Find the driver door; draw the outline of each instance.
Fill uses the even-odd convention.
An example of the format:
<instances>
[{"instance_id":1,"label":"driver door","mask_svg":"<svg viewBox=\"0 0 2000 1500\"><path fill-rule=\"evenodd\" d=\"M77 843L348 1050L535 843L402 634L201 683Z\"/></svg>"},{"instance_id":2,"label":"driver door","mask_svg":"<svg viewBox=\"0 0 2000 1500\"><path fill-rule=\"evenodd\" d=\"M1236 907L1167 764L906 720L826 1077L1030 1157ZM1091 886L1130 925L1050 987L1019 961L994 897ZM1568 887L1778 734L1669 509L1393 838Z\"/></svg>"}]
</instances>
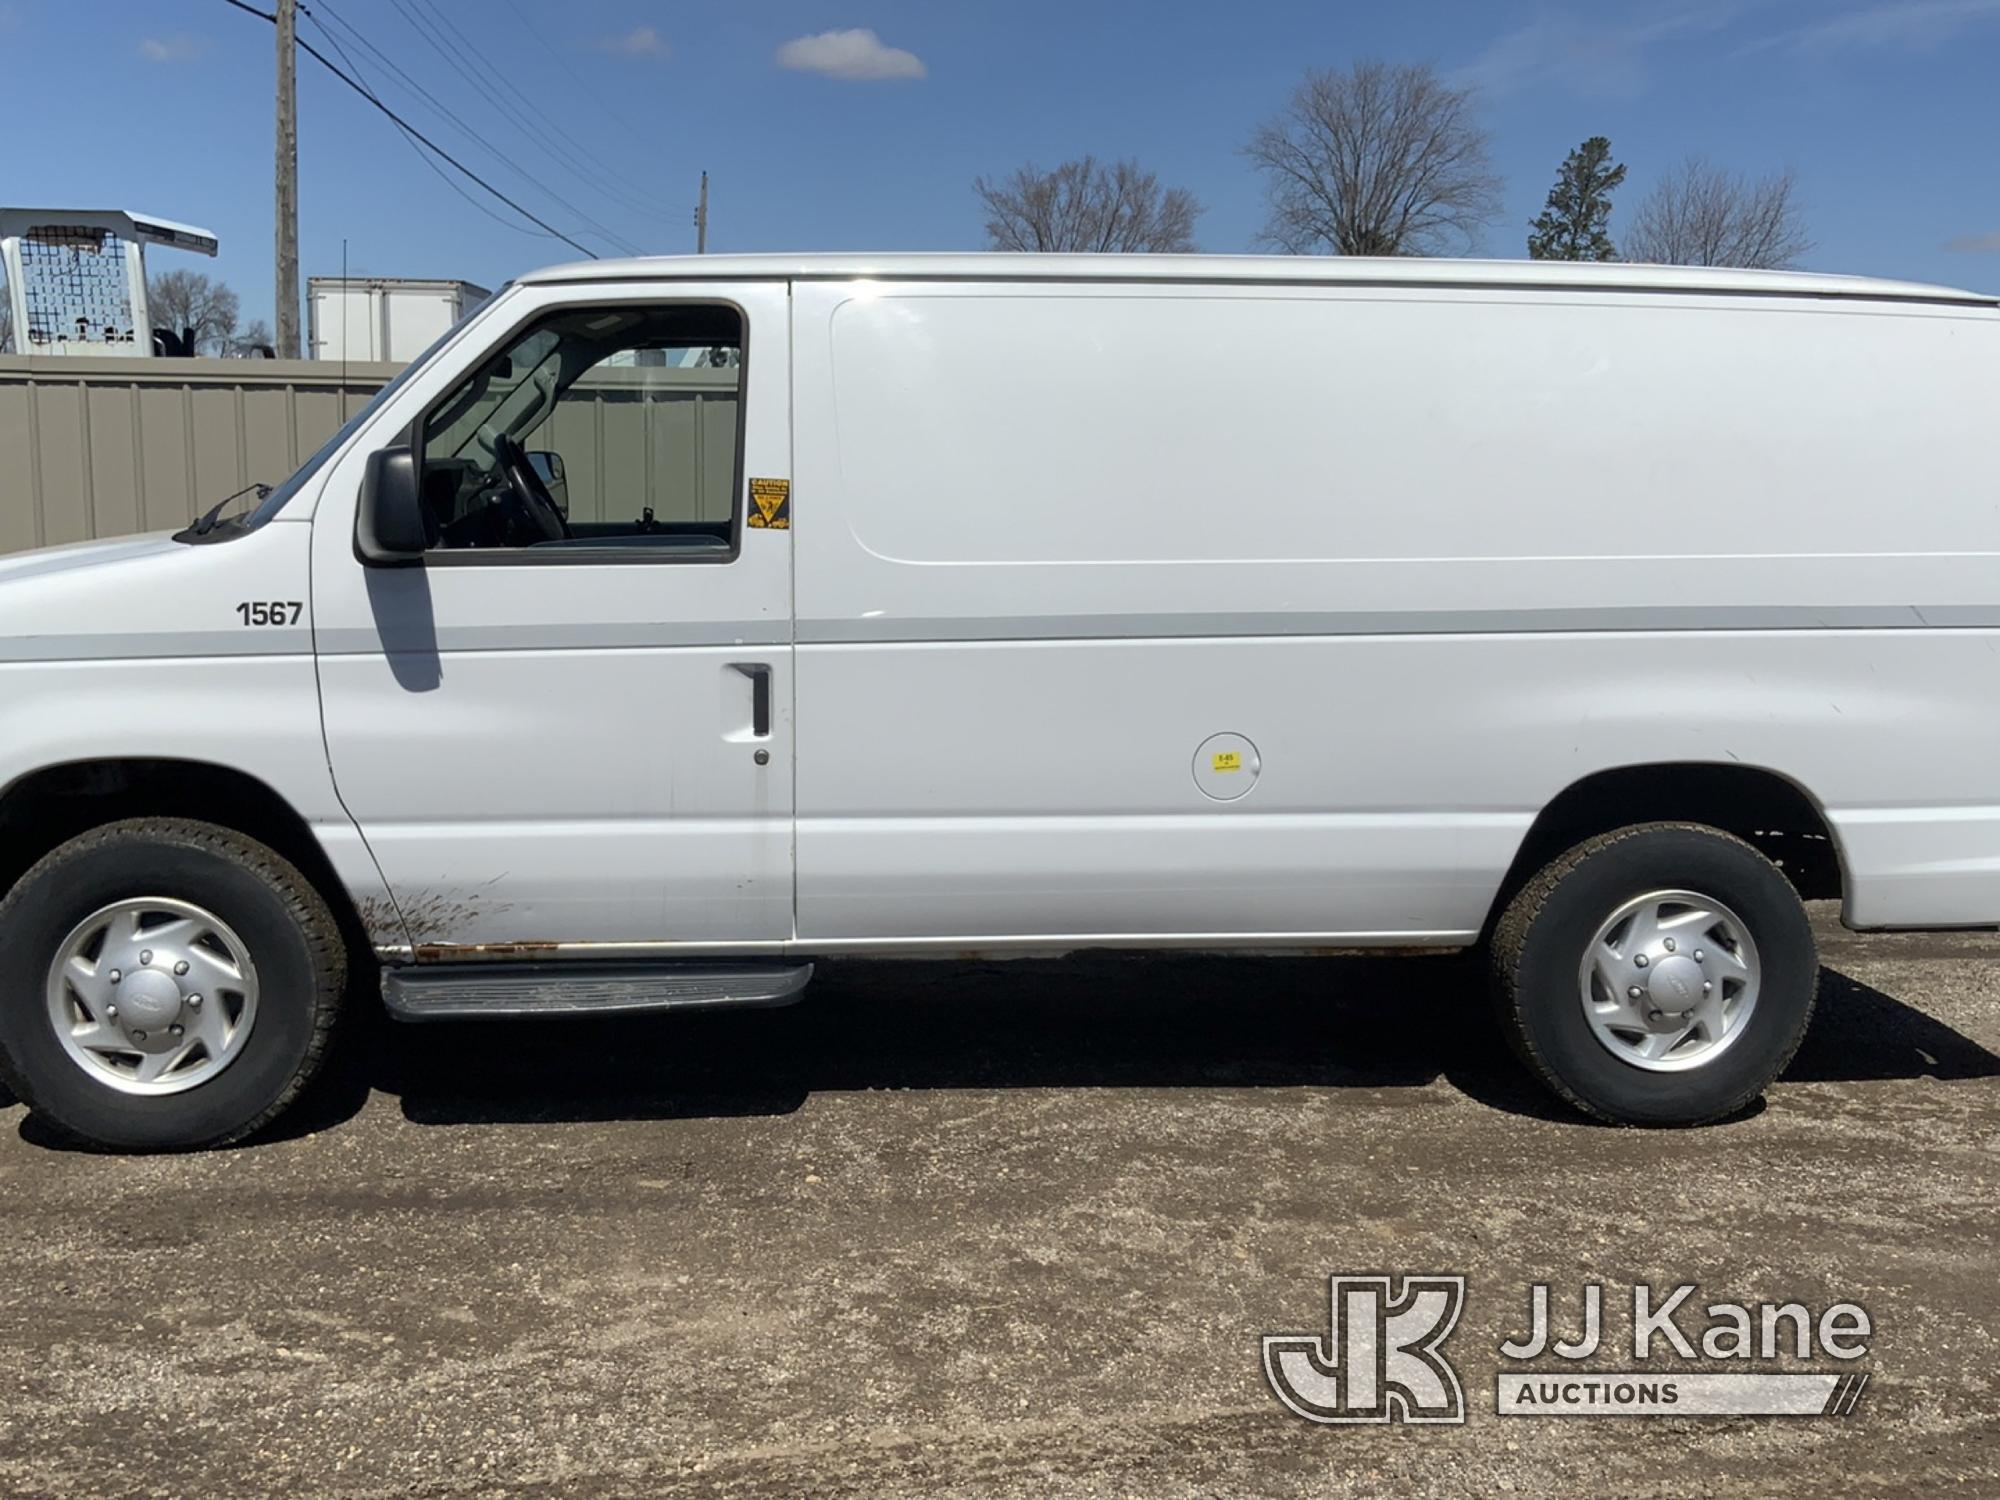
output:
<instances>
[{"instance_id":1,"label":"driver door","mask_svg":"<svg viewBox=\"0 0 2000 1500\"><path fill-rule=\"evenodd\" d=\"M790 532L745 503L751 484L790 479L787 293L783 282L669 286L532 284L510 292L438 378L420 379L330 478L314 519L314 612L328 755L339 792L381 870L403 937L419 956L538 956L557 943L576 956L633 951L755 949L793 936ZM420 567L364 567L353 549L353 502L368 447L408 441L419 466L431 545Z\"/></svg>"}]
</instances>

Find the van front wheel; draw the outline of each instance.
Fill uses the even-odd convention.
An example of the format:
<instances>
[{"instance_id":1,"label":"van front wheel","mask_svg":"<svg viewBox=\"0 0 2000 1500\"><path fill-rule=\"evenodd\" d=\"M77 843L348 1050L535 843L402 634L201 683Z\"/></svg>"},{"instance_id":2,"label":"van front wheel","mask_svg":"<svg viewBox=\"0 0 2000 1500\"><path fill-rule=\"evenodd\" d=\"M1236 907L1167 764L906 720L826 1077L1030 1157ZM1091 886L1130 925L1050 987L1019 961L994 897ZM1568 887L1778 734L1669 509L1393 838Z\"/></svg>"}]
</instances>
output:
<instances>
[{"instance_id":1,"label":"van front wheel","mask_svg":"<svg viewBox=\"0 0 2000 1500\"><path fill-rule=\"evenodd\" d=\"M1804 1037L1816 996L1818 964L1808 918L1796 891L1776 866L1738 838L1702 825L1659 823L1624 828L1586 840L1543 869L1510 903L1495 930L1490 955L1501 1024L1520 1058L1555 1091L1588 1114L1620 1124L1695 1125L1731 1115L1748 1105L1781 1072Z\"/></svg>"},{"instance_id":2,"label":"van front wheel","mask_svg":"<svg viewBox=\"0 0 2000 1500\"><path fill-rule=\"evenodd\" d=\"M324 899L294 866L263 844L221 827L182 819L138 819L104 825L69 841L37 863L0 902L0 1076L43 1121L79 1142L112 1150L175 1150L223 1144L252 1133L288 1107L319 1070L346 987L346 951Z\"/></svg>"}]
</instances>

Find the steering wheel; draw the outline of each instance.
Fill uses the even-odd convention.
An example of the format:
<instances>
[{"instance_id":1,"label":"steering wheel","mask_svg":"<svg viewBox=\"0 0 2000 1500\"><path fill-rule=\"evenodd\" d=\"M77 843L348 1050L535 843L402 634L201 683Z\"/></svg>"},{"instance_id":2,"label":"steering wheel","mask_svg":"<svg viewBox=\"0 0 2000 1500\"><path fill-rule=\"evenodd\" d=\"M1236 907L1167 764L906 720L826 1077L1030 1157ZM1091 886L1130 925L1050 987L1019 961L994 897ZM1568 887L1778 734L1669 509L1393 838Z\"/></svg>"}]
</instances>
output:
<instances>
[{"instance_id":1,"label":"steering wheel","mask_svg":"<svg viewBox=\"0 0 2000 1500\"><path fill-rule=\"evenodd\" d=\"M504 434L494 438L493 451L501 472L519 501L530 525L549 541L568 539L571 535L567 522L545 484L528 459L525 451L517 440Z\"/></svg>"}]
</instances>

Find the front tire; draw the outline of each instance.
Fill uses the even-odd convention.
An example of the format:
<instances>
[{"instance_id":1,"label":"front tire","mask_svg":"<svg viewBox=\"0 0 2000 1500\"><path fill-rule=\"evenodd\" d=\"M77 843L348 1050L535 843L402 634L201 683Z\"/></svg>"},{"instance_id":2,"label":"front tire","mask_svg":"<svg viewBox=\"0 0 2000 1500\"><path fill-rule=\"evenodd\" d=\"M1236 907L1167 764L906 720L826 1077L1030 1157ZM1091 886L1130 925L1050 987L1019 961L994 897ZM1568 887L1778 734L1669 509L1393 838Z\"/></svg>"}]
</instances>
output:
<instances>
[{"instance_id":1,"label":"front tire","mask_svg":"<svg viewBox=\"0 0 2000 1500\"><path fill-rule=\"evenodd\" d=\"M1496 928L1489 953L1501 1024L1518 1056L1552 1089L1584 1112L1614 1123L1659 1126L1699 1124L1733 1115L1749 1105L1779 1075L1804 1038L1816 996L1819 963L1804 905L1783 873L1748 844L1719 830L1696 824L1660 823L1627 827L1586 840L1548 865L1511 901Z\"/></svg>"},{"instance_id":2,"label":"front tire","mask_svg":"<svg viewBox=\"0 0 2000 1500\"><path fill-rule=\"evenodd\" d=\"M0 1077L46 1123L80 1144L122 1151L180 1150L228 1144L261 1129L293 1102L319 1072L347 987L347 955L335 919L315 887L281 855L242 834L190 819L137 819L104 825L67 842L36 864L0 902Z\"/></svg>"}]
</instances>

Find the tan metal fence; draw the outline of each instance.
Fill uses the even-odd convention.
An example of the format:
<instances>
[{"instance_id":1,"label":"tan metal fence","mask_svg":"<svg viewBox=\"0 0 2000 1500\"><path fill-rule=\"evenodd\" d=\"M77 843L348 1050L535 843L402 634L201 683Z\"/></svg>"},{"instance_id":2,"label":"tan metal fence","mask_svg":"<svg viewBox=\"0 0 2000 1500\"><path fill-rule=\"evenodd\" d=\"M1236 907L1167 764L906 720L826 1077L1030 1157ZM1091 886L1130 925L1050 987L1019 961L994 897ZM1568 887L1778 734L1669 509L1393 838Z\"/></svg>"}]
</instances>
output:
<instances>
[{"instance_id":1,"label":"tan metal fence","mask_svg":"<svg viewBox=\"0 0 2000 1500\"><path fill-rule=\"evenodd\" d=\"M256 481L275 483L285 477L401 366L394 364L251 360L0 356L0 552L180 526L217 500Z\"/></svg>"},{"instance_id":2,"label":"tan metal fence","mask_svg":"<svg viewBox=\"0 0 2000 1500\"><path fill-rule=\"evenodd\" d=\"M393 363L0 356L0 552L177 527L222 498L257 481L275 483L287 476L401 367ZM565 458L572 515L579 520L636 520L642 506L652 505L663 522L726 517L733 499L739 371L732 369L606 369L580 380L527 444L551 446Z\"/></svg>"}]
</instances>

